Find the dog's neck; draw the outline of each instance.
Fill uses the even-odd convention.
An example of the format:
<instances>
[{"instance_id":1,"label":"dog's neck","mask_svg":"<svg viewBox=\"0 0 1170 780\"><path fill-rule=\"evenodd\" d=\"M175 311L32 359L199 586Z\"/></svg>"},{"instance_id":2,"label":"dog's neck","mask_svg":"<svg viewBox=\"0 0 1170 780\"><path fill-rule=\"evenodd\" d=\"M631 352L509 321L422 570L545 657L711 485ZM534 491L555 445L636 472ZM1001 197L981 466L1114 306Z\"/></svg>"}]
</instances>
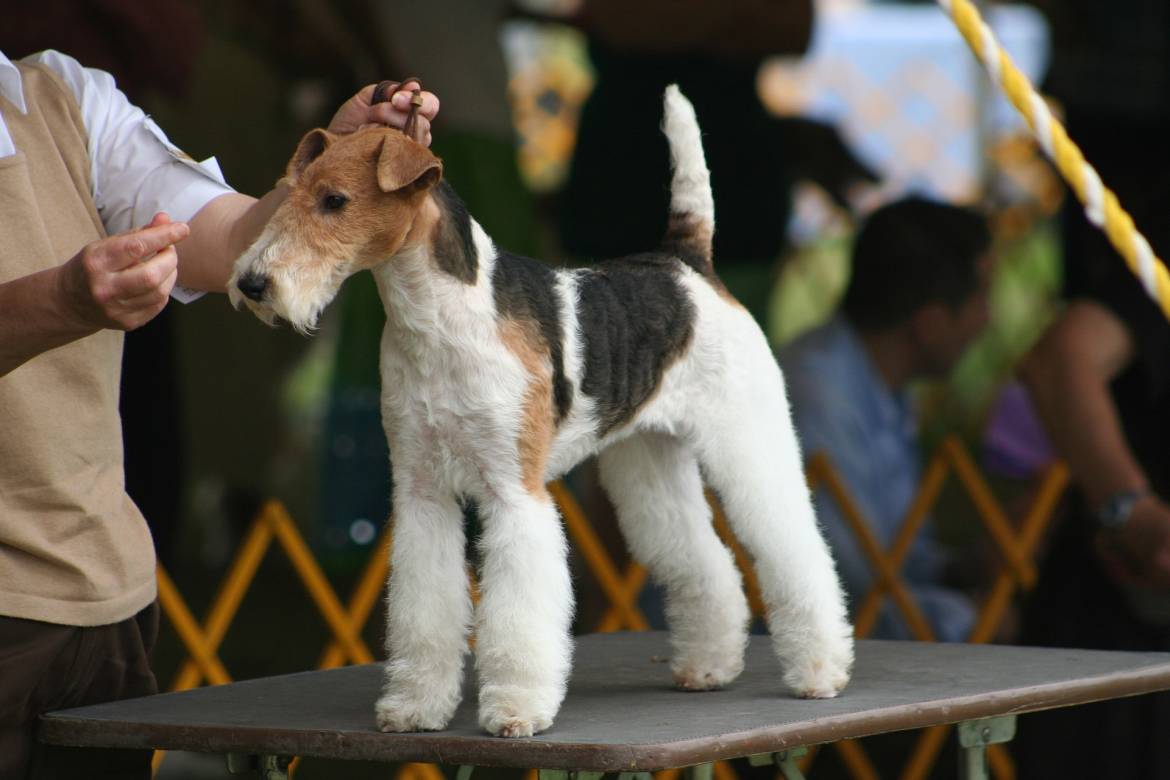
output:
<instances>
[{"instance_id":1,"label":"dog's neck","mask_svg":"<svg viewBox=\"0 0 1170 780\"><path fill-rule=\"evenodd\" d=\"M468 333L493 323L494 313L490 278L496 252L493 242L479 224L470 216L454 191L443 182L427 194L401 250L373 270L380 296L386 311L388 335L403 343L417 344L420 349L432 349L441 344L467 340Z\"/></svg>"}]
</instances>

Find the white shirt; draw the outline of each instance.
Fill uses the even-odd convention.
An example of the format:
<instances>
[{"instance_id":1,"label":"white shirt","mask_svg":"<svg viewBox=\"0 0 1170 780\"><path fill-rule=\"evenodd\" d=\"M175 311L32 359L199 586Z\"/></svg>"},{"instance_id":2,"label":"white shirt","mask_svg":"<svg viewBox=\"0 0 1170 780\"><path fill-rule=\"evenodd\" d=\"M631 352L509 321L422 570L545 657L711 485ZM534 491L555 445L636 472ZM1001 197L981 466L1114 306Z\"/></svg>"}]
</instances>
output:
<instances>
[{"instance_id":1,"label":"white shirt","mask_svg":"<svg viewBox=\"0 0 1170 780\"><path fill-rule=\"evenodd\" d=\"M161 128L119 90L110 74L100 70L83 67L78 61L57 51L47 50L28 59L46 66L62 78L76 98L88 137L88 155L91 162L92 197L107 232L112 234L147 225L157 212L164 211L175 221L187 221L209 202L219 196L234 191L225 182L214 157L198 164L170 142ZM20 71L0 50L0 93L23 113L27 112ZM15 154L16 150L7 126L0 116L0 158Z\"/></svg>"}]
</instances>

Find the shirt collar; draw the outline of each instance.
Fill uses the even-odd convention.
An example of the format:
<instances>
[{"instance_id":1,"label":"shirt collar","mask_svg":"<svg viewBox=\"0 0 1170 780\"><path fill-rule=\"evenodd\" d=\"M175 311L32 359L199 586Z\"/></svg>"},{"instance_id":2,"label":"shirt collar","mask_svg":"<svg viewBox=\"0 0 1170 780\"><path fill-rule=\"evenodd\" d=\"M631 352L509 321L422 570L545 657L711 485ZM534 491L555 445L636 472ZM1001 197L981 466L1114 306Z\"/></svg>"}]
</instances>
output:
<instances>
[{"instance_id":1,"label":"shirt collar","mask_svg":"<svg viewBox=\"0 0 1170 780\"><path fill-rule=\"evenodd\" d=\"M24 97L21 75L16 65L0 50L0 95L19 108L22 114L28 112Z\"/></svg>"}]
</instances>

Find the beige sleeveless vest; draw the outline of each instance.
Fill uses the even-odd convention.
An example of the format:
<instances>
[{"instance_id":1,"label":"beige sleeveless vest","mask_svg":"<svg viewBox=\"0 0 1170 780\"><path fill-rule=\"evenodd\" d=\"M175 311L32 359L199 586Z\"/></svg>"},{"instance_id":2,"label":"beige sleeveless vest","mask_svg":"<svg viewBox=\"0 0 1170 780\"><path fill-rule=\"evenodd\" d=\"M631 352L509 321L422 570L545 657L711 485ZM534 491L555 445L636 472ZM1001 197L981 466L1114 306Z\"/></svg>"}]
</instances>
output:
<instances>
[{"instance_id":1,"label":"beige sleeveless vest","mask_svg":"<svg viewBox=\"0 0 1170 780\"><path fill-rule=\"evenodd\" d=\"M37 356L0 379L0 614L68 625L89 626L114 623L136 614L155 598L154 552L148 526L124 489L123 452L118 404L122 333L106 330ZM19 63L28 113L0 97L0 110L18 153L0 160L0 284L61 263L106 234L92 200L86 131L74 96L56 75L38 64Z\"/></svg>"}]
</instances>

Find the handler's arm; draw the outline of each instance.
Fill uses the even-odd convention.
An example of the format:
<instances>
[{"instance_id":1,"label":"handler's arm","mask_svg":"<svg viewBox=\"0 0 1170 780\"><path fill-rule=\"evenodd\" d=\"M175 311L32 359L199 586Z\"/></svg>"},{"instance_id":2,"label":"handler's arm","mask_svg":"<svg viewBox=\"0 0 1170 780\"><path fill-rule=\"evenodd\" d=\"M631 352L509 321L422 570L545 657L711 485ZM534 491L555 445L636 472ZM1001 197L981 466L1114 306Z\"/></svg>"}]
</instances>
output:
<instances>
[{"instance_id":1,"label":"handler's arm","mask_svg":"<svg viewBox=\"0 0 1170 780\"><path fill-rule=\"evenodd\" d=\"M234 261L260 234L268 220L283 200L287 192L285 185L280 184L260 199L238 193L226 193L210 201L190 219L191 236L178 246L179 264L178 282L181 286L199 290L223 292L230 277Z\"/></svg>"}]
</instances>

